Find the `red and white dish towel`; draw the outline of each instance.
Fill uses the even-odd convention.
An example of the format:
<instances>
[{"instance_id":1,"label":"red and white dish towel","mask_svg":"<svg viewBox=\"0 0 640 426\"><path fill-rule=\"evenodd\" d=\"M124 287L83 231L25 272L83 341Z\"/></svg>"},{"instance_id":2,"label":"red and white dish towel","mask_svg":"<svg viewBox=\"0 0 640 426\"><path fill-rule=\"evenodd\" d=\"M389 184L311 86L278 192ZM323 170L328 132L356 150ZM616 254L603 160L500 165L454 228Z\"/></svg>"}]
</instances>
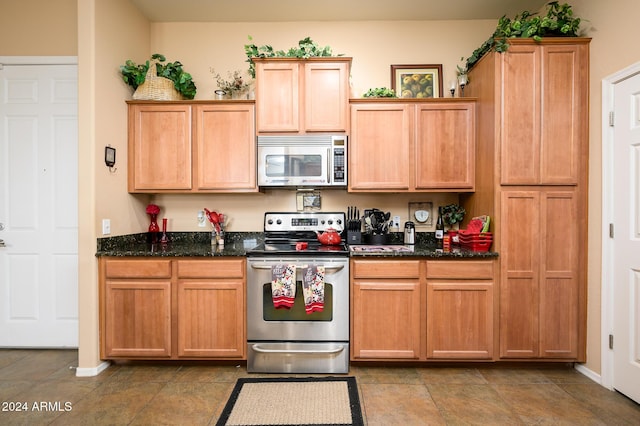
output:
<instances>
[{"instance_id":1,"label":"red and white dish towel","mask_svg":"<svg viewBox=\"0 0 640 426\"><path fill-rule=\"evenodd\" d=\"M289 309L293 306L295 300L296 286L296 265L277 264L272 266L271 270L272 274L272 282L271 284L273 304L276 309L282 308Z\"/></svg>"},{"instance_id":2,"label":"red and white dish towel","mask_svg":"<svg viewBox=\"0 0 640 426\"><path fill-rule=\"evenodd\" d=\"M294 305L296 293L296 266L292 264L278 264L272 266L272 278L271 287L273 304L276 309L291 309ZM324 289L325 267L322 265L309 265L302 268L302 287L306 313L311 314L314 312L322 312L324 308Z\"/></svg>"},{"instance_id":3,"label":"red and white dish towel","mask_svg":"<svg viewBox=\"0 0 640 426\"><path fill-rule=\"evenodd\" d=\"M303 287L303 293L305 304L305 309L308 315L314 312L322 312L324 307L324 287L325 267L321 265L310 265L303 269L303 279L302 283Z\"/></svg>"}]
</instances>

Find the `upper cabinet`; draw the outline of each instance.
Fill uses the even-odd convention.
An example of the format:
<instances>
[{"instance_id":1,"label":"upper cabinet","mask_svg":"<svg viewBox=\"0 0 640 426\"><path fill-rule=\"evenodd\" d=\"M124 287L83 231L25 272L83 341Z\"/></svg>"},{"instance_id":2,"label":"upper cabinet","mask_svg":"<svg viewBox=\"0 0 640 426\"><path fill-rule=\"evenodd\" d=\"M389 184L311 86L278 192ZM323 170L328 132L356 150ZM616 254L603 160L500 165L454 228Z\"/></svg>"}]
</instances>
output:
<instances>
[{"instance_id":1,"label":"upper cabinet","mask_svg":"<svg viewBox=\"0 0 640 426\"><path fill-rule=\"evenodd\" d=\"M513 43L504 55L497 55L497 64L503 71L502 97L501 150L501 184L508 185L577 185L580 173L581 145L587 136L588 116L588 76L589 52L587 43L575 43L569 39L566 43Z\"/></svg>"},{"instance_id":2,"label":"upper cabinet","mask_svg":"<svg viewBox=\"0 0 640 426\"><path fill-rule=\"evenodd\" d=\"M129 113L128 188L130 193L151 192L257 192L255 130L255 108L253 102L242 101L210 102L165 102L129 101Z\"/></svg>"},{"instance_id":3,"label":"upper cabinet","mask_svg":"<svg viewBox=\"0 0 640 426\"><path fill-rule=\"evenodd\" d=\"M335 132L349 132L349 119L348 106L350 90L349 81L351 58L341 57L323 57L302 60L287 58L254 59L256 70L256 88L257 132L266 134L277 133Z\"/></svg>"},{"instance_id":4,"label":"upper cabinet","mask_svg":"<svg viewBox=\"0 0 640 426\"><path fill-rule=\"evenodd\" d=\"M413 100L351 100L351 129L349 167L349 191L380 192L449 191L464 192L473 191L475 186L475 101L471 99L453 99Z\"/></svg>"}]
</instances>

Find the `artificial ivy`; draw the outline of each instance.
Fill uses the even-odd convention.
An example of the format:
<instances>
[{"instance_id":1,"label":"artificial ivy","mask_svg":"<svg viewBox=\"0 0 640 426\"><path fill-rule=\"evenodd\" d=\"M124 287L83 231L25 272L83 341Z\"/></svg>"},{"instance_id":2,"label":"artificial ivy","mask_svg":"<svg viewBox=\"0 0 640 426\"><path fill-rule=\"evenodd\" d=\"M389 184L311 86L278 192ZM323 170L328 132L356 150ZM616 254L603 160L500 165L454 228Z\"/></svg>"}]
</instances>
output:
<instances>
[{"instance_id":1,"label":"artificial ivy","mask_svg":"<svg viewBox=\"0 0 640 426\"><path fill-rule=\"evenodd\" d=\"M561 4L557 1L553 1L547 4L547 11L545 16L540 16L536 13L525 11L516 15L513 19L503 16L499 19L495 32L477 49L466 59L466 70L470 70L480 58L490 51L504 52L509 48L508 39L515 38L531 38L539 42L544 37L577 37L581 19L573 16L572 8L568 3Z\"/></svg>"}]
</instances>

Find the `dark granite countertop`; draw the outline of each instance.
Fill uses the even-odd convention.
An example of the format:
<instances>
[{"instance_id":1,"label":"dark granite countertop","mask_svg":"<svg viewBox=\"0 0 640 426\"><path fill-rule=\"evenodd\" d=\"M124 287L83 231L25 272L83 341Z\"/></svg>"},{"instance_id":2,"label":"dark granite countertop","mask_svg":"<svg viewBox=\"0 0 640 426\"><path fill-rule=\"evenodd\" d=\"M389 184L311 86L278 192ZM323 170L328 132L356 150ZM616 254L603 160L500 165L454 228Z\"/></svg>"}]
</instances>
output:
<instances>
[{"instance_id":1,"label":"dark granite countertop","mask_svg":"<svg viewBox=\"0 0 640 426\"><path fill-rule=\"evenodd\" d=\"M96 257L104 256L123 257L131 256L138 257L150 256L155 257L199 257L246 256L246 251L261 242L264 235L260 232L255 233L243 232L228 232L225 236L225 242L224 246L211 245L211 232L174 232L168 234L170 243L164 244L159 243L151 244L148 234L144 233L98 239Z\"/></svg>"},{"instance_id":2,"label":"dark granite countertop","mask_svg":"<svg viewBox=\"0 0 640 426\"><path fill-rule=\"evenodd\" d=\"M170 242L166 244L151 244L146 233L135 234L98 239L96 256L123 257L201 257L246 256L247 251L263 241L263 232L228 232L225 237L225 245L222 247L211 245L211 234L207 232L175 232L168 234ZM417 233L413 251L389 251L384 253L358 252L351 252L351 257L384 258L413 257L450 259L481 258L493 258L498 256L497 252L482 252L472 251L460 248L454 248L449 251L437 250L433 233ZM391 233L389 241L389 245L402 245L403 233Z\"/></svg>"}]
</instances>

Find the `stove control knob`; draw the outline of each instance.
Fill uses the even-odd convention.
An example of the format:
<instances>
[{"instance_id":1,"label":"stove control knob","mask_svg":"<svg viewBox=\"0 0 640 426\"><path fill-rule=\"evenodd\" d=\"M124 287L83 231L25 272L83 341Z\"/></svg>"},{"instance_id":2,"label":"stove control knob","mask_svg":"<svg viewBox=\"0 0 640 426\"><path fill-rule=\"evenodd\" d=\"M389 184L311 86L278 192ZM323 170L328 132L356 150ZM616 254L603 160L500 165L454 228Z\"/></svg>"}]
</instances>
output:
<instances>
[{"instance_id":1,"label":"stove control knob","mask_svg":"<svg viewBox=\"0 0 640 426\"><path fill-rule=\"evenodd\" d=\"M337 219L336 222L338 225L341 225L342 223L341 219Z\"/></svg>"},{"instance_id":2,"label":"stove control knob","mask_svg":"<svg viewBox=\"0 0 640 426\"><path fill-rule=\"evenodd\" d=\"M323 218L321 221L322 226L323 225L325 224L325 220Z\"/></svg>"},{"instance_id":3,"label":"stove control knob","mask_svg":"<svg viewBox=\"0 0 640 426\"><path fill-rule=\"evenodd\" d=\"M329 219L328 222L329 225L332 225L333 224L333 220Z\"/></svg>"},{"instance_id":4,"label":"stove control knob","mask_svg":"<svg viewBox=\"0 0 640 426\"><path fill-rule=\"evenodd\" d=\"M279 225L283 224L282 223L282 220L281 219L277 219L276 223Z\"/></svg>"},{"instance_id":5,"label":"stove control knob","mask_svg":"<svg viewBox=\"0 0 640 426\"><path fill-rule=\"evenodd\" d=\"M272 219L268 219L267 223L270 225L274 224L273 223L273 220Z\"/></svg>"}]
</instances>

